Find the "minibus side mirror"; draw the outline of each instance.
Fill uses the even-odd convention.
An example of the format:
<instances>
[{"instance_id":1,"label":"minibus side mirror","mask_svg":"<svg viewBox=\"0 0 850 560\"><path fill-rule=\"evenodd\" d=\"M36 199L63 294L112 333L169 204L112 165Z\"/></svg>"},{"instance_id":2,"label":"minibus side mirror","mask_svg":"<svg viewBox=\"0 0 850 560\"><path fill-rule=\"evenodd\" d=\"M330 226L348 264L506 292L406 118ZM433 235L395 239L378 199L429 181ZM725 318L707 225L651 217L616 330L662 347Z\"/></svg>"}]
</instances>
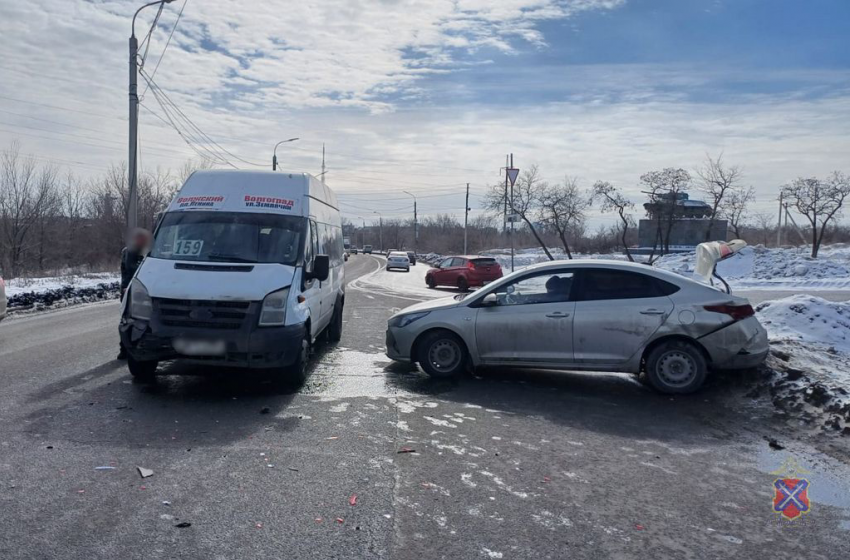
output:
<instances>
[{"instance_id":1,"label":"minibus side mirror","mask_svg":"<svg viewBox=\"0 0 850 560\"><path fill-rule=\"evenodd\" d=\"M321 281L325 281L328 279L330 270L330 261L328 255L318 255L314 258L313 265L313 270L311 276L311 278Z\"/></svg>"}]
</instances>

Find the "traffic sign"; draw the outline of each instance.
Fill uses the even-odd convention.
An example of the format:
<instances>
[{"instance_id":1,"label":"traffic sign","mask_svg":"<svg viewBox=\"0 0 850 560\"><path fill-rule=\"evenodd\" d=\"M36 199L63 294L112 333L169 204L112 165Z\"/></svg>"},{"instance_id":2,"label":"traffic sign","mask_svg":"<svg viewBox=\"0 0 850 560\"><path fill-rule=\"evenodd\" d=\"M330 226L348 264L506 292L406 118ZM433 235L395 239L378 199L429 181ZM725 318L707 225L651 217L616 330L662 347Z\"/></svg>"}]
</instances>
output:
<instances>
[{"instance_id":1,"label":"traffic sign","mask_svg":"<svg viewBox=\"0 0 850 560\"><path fill-rule=\"evenodd\" d=\"M513 186L514 185L517 178L518 177L519 169L515 168L507 168L506 170L508 178L510 182L511 186Z\"/></svg>"}]
</instances>

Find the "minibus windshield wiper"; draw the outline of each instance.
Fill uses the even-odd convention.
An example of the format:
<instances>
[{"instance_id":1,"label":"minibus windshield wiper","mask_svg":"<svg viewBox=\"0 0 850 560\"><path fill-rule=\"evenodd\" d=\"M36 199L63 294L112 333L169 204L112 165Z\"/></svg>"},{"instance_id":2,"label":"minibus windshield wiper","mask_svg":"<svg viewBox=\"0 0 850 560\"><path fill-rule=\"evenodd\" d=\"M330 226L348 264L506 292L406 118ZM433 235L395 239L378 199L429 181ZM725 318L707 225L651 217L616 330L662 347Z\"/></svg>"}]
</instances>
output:
<instances>
[{"instance_id":1,"label":"minibus windshield wiper","mask_svg":"<svg viewBox=\"0 0 850 560\"><path fill-rule=\"evenodd\" d=\"M232 262L251 263L256 263L257 261L253 259L249 259L235 255L230 254L216 253L211 253L206 256L212 260Z\"/></svg>"}]
</instances>

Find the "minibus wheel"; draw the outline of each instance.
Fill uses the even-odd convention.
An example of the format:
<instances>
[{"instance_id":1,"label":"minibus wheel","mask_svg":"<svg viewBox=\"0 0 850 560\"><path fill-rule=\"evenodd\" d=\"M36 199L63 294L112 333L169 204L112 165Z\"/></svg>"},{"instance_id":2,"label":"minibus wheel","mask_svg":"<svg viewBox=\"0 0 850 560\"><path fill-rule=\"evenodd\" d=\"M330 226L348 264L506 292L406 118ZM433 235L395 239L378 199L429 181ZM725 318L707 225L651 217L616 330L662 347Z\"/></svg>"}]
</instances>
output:
<instances>
[{"instance_id":1,"label":"minibus wheel","mask_svg":"<svg viewBox=\"0 0 850 560\"><path fill-rule=\"evenodd\" d=\"M326 334L328 342L339 342L342 336L343 320L343 300L339 299L336 303L332 320L326 329Z\"/></svg>"},{"instance_id":2,"label":"minibus wheel","mask_svg":"<svg viewBox=\"0 0 850 560\"><path fill-rule=\"evenodd\" d=\"M137 361L129 355L127 361L128 368L134 380L145 383L155 382L156 372L158 365L158 361Z\"/></svg>"}]
</instances>

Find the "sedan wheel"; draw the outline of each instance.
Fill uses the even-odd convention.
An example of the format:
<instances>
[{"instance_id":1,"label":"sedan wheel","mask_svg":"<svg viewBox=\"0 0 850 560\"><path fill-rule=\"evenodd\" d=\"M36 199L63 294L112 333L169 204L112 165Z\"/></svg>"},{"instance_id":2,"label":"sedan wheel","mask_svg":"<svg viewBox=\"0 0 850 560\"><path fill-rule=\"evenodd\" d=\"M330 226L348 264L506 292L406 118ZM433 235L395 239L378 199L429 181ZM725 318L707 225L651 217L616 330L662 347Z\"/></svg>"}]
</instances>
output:
<instances>
[{"instance_id":1,"label":"sedan wheel","mask_svg":"<svg viewBox=\"0 0 850 560\"><path fill-rule=\"evenodd\" d=\"M464 369L467 358L467 351L461 340L453 334L447 331L436 331L426 335L424 339L418 344L417 358L424 371L434 377L452 377L460 374Z\"/></svg>"},{"instance_id":2,"label":"sedan wheel","mask_svg":"<svg viewBox=\"0 0 850 560\"><path fill-rule=\"evenodd\" d=\"M648 382L657 390L664 393L692 393L701 387L707 374L707 363L701 352L691 344L684 341L671 341L662 344L653 350L649 355L646 362L646 373Z\"/></svg>"}]
</instances>

